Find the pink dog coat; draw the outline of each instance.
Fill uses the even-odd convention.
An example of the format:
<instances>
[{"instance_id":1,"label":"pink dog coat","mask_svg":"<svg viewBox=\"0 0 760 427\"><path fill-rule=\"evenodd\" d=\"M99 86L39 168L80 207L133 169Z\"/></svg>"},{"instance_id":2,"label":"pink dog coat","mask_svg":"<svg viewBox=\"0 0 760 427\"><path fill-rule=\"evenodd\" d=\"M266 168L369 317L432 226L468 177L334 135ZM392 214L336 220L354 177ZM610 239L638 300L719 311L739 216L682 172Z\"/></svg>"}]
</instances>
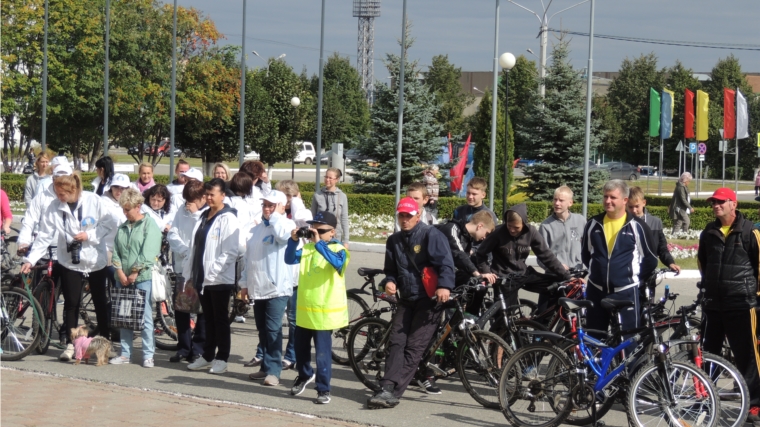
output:
<instances>
[{"instance_id":1,"label":"pink dog coat","mask_svg":"<svg viewBox=\"0 0 760 427\"><path fill-rule=\"evenodd\" d=\"M85 356L87 349L94 338L95 337L79 337L74 340L75 356L75 360L80 360Z\"/></svg>"}]
</instances>

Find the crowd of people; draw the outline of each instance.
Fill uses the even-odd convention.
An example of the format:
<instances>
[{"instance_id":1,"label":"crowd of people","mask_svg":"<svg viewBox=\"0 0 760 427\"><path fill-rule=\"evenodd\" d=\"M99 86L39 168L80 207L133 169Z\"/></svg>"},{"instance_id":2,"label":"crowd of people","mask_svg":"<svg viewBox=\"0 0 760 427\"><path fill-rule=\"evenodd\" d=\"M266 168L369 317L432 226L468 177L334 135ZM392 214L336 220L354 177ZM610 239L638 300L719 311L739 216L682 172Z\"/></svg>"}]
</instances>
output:
<instances>
[{"instance_id":1,"label":"crowd of people","mask_svg":"<svg viewBox=\"0 0 760 427\"><path fill-rule=\"evenodd\" d=\"M234 175L223 162L212 167L213 178L206 182L201 171L180 160L175 170L177 179L166 186L154 182L152 165L140 165L138 181L131 183L126 175L114 173L112 161L106 156L96 163L98 177L88 190L63 156L49 160L40 155L36 166L47 170L29 178L27 211L19 238L20 249L29 250L21 271L26 272L55 246L58 261L54 273L63 283L65 324L75 328L83 276L88 277L98 322L97 334L109 337L108 284L151 291L151 270L158 258L164 234L171 249L178 293L190 287L198 292L202 311L195 313L176 312L179 348L169 362L187 361L189 370L220 374L227 370L231 340L227 306L233 292L252 302L259 343L255 354L244 366L259 368L248 377L267 386L279 385L282 370L293 368L298 372L290 394L299 395L315 381L318 403L330 403L331 361L331 331L348 325L345 273L350 260L347 196L336 186L342 171L330 167L324 175L324 185L311 199L311 209L305 208L296 181L280 181L273 189L261 162L247 160ZM478 276L492 285L501 274L526 272L528 255L533 252L543 270L561 280L570 278L570 268L588 269L586 298L596 303L586 316L588 329L607 330L610 315L598 304L604 297L635 302L620 312L623 330L636 328L641 323L642 285L660 261L677 273L681 271L668 250L661 220L647 212L645 192L620 180L609 180L602 189L604 212L588 219L571 212L574 191L565 185L555 190L551 215L537 227L529 224L526 204L511 205L500 218L483 204L487 188L486 180L476 177L467 183L466 203L454 210L452 218L444 222L437 218L437 182L429 168L422 182L410 184L396 208L397 230L387 239L381 287L400 301L393 320L385 371L377 391L367 401L368 408L393 408L411 383L432 394L440 394L433 373L417 366L439 323L442 308L455 288ZM760 234L736 209L736 194L722 187L708 199L716 218L700 236L699 257L705 291L705 347L716 353L726 336L750 388L751 416L760 416L760 384L757 348L750 339L754 332ZM678 181L671 213L679 230L688 229L688 216L692 211L687 187L691 178L686 172ZM142 367L154 367L152 312L146 307L142 335ZM132 331L122 331L120 353L111 355L111 365L133 363ZM75 350L69 341L59 359L70 360ZM288 319L287 345L283 351L283 316ZM482 293L466 309L476 313ZM312 367L312 342L317 356Z\"/></svg>"}]
</instances>

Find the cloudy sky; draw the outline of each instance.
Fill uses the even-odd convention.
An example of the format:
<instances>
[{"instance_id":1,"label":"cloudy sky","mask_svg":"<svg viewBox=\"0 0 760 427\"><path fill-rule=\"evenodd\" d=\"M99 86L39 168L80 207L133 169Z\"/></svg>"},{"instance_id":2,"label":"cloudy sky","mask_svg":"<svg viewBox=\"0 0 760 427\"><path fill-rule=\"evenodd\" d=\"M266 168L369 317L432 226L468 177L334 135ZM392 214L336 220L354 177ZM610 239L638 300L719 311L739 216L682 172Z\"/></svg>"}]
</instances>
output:
<instances>
[{"instance_id":1,"label":"cloudy sky","mask_svg":"<svg viewBox=\"0 0 760 427\"><path fill-rule=\"evenodd\" d=\"M617 71L624 58L653 52L659 57L659 66L670 66L678 59L697 72L709 72L718 60L732 54L739 58L745 72L760 72L760 32L756 21L760 15L760 2L753 0L604 0L596 2L595 34L665 40L751 45L754 50L716 49L637 43L596 38L594 42L594 71ZM486 71L492 69L495 7L495 0L408 0L408 17L413 22L412 36L417 40L409 54L423 65L429 64L433 55L448 54L450 60L465 71ZM264 57L274 57L286 53L285 59L298 73L305 67L310 75L318 72L321 2L317 0L247 0L246 51L255 50ZM505 0L501 0L499 39L499 53L508 51L533 58L526 49L539 53L539 21L535 16ZM352 0L326 0L325 59L334 51L349 57L356 64L357 34L357 19L352 16ZM401 33L402 0L382 0L381 16L375 19L375 79L383 81L389 76L381 61L387 52L399 52L397 41ZM240 45L242 31L242 0L178 0L181 6L198 8L211 18L226 37L223 43ZM587 33L589 29L589 2L552 17L548 27ZM570 44L573 66L583 69L587 64L588 37L575 35ZM549 15L575 4L577 0L552 0ZM521 4L537 12L543 9L540 0L517 0ZM249 53L247 64L254 67L264 65L263 61Z\"/></svg>"}]
</instances>

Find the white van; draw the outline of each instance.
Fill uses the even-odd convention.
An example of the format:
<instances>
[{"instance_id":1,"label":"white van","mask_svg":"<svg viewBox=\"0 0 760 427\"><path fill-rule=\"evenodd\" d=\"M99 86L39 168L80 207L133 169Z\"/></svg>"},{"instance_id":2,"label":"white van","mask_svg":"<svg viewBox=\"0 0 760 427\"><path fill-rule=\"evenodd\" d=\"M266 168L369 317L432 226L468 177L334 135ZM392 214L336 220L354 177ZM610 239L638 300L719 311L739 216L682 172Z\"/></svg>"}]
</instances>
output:
<instances>
[{"instance_id":1,"label":"white van","mask_svg":"<svg viewBox=\"0 0 760 427\"><path fill-rule=\"evenodd\" d=\"M305 141L303 142L297 142L298 148L298 153L294 159L294 163L303 163L307 165L313 164L316 158L316 152L314 146L312 142Z\"/></svg>"}]
</instances>

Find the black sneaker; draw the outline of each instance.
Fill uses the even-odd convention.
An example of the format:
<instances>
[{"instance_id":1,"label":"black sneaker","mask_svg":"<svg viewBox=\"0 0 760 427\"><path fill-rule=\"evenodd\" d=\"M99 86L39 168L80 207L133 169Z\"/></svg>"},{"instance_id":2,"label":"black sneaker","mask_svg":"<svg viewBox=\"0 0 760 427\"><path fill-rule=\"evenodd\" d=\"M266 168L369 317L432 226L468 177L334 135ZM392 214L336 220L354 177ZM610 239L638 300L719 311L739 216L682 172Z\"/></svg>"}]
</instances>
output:
<instances>
[{"instance_id":1,"label":"black sneaker","mask_svg":"<svg viewBox=\"0 0 760 427\"><path fill-rule=\"evenodd\" d=\"M297 376L291 389L291 395L295 396L299 395L306 389L307 385L315 380L315 373L309 378L303 379L299 376ZM328 401L329 403L329 392L328 394Z\"/></svg>"},{"instance_id":2,"label":"black sneaker","mask_svg":"<svg viewBox=\"0 0 760 427\"><path fill-rule=\"evenodd\" d=\"M393 385L386 385L381 389L376 392L372 397L368 399L367 404L368 409L374 409L393 408L399 404L399 399L395 397L393 393L394 387Z\"/></svg>"},{"instance_id":3,"label":"black sneaker","mask_svg":"<svg viewBox=\"0 0 760 427\"><path fill-rule=\"evenodd\" d=\"M173 363L177 363L181 361L186 356L175 355L171 357L170 356L169 361Z\"/></svg>"},{"instance_id":4,"label":"black sneaker","mask_svg":"<svg viewBox=\"0 0 760 427\"><path fill-rule=\"evenodd\" d=\"M327 404L329 403L331 399L330 394L327 390L322 392L318 392L318 396L316 400L315 399L315 403L320 404Z\"/></svg>"},{"instance_id":5,"label":"black sneaker","mask_svg":"<svg viewBox=\"0 0 760 427\"><path fill-rule=\"evenodd\" d=\"M427 394L438 395L442 394L441 390L436 384L434 378L429 377L422 380L418 379L415 380L418 386L419 387L424 390Z\"/></svg>"}]
</instances>

